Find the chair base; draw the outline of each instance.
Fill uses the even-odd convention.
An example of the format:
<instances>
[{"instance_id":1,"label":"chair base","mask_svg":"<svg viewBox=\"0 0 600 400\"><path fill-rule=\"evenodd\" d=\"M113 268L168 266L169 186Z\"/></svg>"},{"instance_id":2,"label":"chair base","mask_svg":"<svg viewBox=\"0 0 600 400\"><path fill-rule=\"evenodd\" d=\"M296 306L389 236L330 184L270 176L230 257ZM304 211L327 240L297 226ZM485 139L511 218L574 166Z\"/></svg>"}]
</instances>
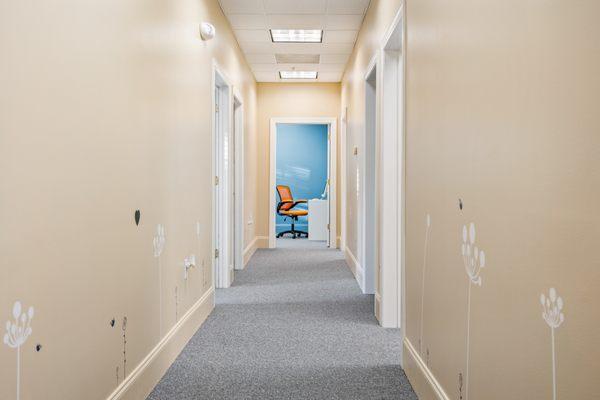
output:
<instances>
[{"instance_id":1,"label":"chair base","mask_svg":"<svg viewBox=\"0 0 600 400\"><path fill-rule=\"evenodd\" d=\"M300 238L305 237L307 238L308 237L308 233L303 231L293 230L289 230L287 231L281 232L276 235L277 238L281 238L285 236L284 235L288 234L292 235L292 239Z\"/></svg>"}]
</instances>

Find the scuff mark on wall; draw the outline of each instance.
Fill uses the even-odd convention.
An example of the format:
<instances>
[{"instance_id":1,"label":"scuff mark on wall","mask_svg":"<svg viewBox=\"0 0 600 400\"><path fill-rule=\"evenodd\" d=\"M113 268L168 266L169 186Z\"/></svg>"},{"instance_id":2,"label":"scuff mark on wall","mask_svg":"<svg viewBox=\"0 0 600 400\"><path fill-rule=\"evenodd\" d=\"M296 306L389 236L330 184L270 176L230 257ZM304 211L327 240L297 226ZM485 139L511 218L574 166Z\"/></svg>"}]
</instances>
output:
<instances>
[{"instance_id":1,"label":"scuff mark on wall","mask_svg":"<svg viewBox=\"0 0 600 400\"><path fill-rule=\"evenodd\" d=\"M423 353L423 347L424 313L425 287L427 257L429 234L431 223L431 219L430 214L426 214L426 226L424 248L423 264L422 273L422 280L421 303L421 324L420 328L419 351L422 357Z\"/></svg>"}]
</instances>

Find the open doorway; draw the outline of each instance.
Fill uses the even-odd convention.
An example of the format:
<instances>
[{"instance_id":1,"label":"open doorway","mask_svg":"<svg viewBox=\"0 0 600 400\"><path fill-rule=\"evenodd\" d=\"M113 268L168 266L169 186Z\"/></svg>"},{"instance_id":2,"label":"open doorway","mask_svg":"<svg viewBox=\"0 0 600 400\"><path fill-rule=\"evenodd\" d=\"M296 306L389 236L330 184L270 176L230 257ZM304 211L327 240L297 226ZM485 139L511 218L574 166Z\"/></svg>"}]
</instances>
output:
<instances>
[{"instance_id":1,"label":"open doorway","mask_svg":"<svg viewBox=\"0 0 600 400\"><path fill-rule=\"evenodd\" d=\"M244 190L244 171L243 167L244 163L243 153L244 145L244 109L241 95L234 90L233 119L233 143L231 147L233 153L231 158L234 164L231 169L232 183L232 189L231 226L232 232L231 237L232 247L230 255L233 262L234 270L240 270L244 268L243 257L244 230L243 214L244 206L243 198Z\"/></svg>"},{"instance_id":2,"label":"open doorway","mask_svg":"<svg viewBox=\"0 0 600 400\"><path fill-rule=\"evenodd\" d=\"M270 218L269 247L318 248L336 247L336 195L335 191L336 149L336 118L272 118L271 122L270 171Z\"/></svg>"},{"instance_id":3,"label":"open doorway","mask_svg":"<svg viewBox=\"0 0 600 400\"><path fill-rule=\"evenodd\" d=\"M240 96L234 90L226 76L215 63L213 67L213 87L214 91L213 104L213 163L214 179L213 202L213 246L214 250L213 275L213 283L216 288L228 288L234 280L234 268L242 268L241 249L243 241L242 205L243 181L242 177L243 153L243 104Z\"/></svg>"},{"instance_id":4,"label":"open doorway","mask_svg":"<svg viewBox=\"0 0 600 400\"><path fill-rule=\"evenodd\" d=\"M380 276L376 300L380 302L377 317L383 327L403 329L403 315L404 251L405 225L404 221L405 161L404 145L405 141L404 118L405 101L404 90L404 29L402 7L384 37L381 47L381 78L383 83L381 87L381 193L380 209L385 210L387 222L380 227Z\"/></svg>"},{"instance_id":5,"label":"open doorway","mask_svg":"<svg viewBox=\"0 0 600 400\"><path fill-rule=\"evenodd\" d=\"M359 258L362 270L358 281L364 294L375 294L375 315L378 315L378 295L376 285L378 274L378 238L379 234L378 195L379 184L378 179L379 149L379 140L377 116L378 103L377 54L370 64L365 77L365 127L361 167L363 180L361 198L361 217L359 223L360 238L361 244L359 254Z\"/></svg>"}]
</instances>

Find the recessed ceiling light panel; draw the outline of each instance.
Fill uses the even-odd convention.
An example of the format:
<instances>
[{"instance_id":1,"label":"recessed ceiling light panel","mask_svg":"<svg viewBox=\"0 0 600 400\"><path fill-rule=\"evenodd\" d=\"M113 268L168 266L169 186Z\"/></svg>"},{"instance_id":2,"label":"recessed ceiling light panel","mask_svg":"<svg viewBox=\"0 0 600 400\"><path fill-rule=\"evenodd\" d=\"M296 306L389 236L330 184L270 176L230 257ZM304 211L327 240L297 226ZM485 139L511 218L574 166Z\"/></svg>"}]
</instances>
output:
<instances>
[{"instance_id":1,"label":"recessed ceiling light panel","mask_svg":"<svg viewBox=\"0 0 600 400\"><path fill-rule=\"evenodd\" d=\"M320 64L320 54L275 54L276 62L279 64Z\"/></svg>"},{"instance_id":2,"label":"recessed ceiling light panel","mask_svg":"<svg viewBox=\"0 0 600 400\"><path fill-rule=\"evenodd\" d=\"M279 72L281 80L282 79L317 79L318 75L317 71L281 71Z\"/></svg>"},{"instance_id":3,"label":"recessed ceiling light panel","mask_svg":"<svg viewBox=\"0 0 600 400\"><path fill-rule=\"evenodd\" d=\"M273 42L278 43L322 43L323 35L323 31L314 29L299 29L295 30L289 29L270 29L271 38Z\"/></svg>"}]
</instances>

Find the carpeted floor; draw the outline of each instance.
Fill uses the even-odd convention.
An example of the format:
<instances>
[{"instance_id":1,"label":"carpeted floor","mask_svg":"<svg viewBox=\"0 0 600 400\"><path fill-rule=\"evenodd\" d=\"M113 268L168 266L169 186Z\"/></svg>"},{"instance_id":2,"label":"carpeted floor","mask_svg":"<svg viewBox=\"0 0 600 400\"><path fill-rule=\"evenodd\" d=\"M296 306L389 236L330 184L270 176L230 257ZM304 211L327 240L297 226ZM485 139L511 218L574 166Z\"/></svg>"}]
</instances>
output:
<instances>
[{"instance_id":1,"label":"carpeted floor","mask_svg":"<svg viewBox=\"0 0 600 400\"><path fill-rule=\"evenodd\" d=\"M153 400L242 399L397 399L417 399L399 364L401 344L399 331L379 328L373 315L373 297L361 293L340 252L326 249L277 249L257 251L245 270L236 273L234 285L230 288L216 291L216 308L185 348L148 398Z\"/></svg>"},{"instance_id":2,"label":"carpeted floor","mask_svg":"<svg viewBox=\"0 0 600 400\"><path fill-rule=\"evenodd\" d=\"M276 240L276 246L278 249L289 248L300 248L304 249L308 248L317 249L324 249L328 248L326 241L315 241L309 240L305 238L298 239L286 238L280 238Z\"/></svg>"}]
</instances>

